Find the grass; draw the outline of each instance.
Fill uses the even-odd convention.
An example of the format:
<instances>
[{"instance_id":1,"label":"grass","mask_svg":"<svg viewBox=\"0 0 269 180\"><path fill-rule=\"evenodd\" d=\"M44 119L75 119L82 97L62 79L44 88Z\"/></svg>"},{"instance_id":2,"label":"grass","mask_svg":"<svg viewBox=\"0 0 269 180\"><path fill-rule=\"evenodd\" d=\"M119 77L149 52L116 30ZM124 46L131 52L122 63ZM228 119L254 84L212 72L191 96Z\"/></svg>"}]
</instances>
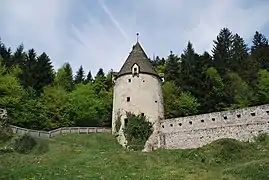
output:
<instances>
[{"instance_id":1,"label":"grass","mask_svg":"<svg viewBox=\"0 0 269 180\"><path fill-rule=\"evenodd\" d=\"M233 140L225 139L217 141L198 149L186 150L166 150L162 149L152 152L147 153L127 151L120 147L116 142L113 136L107 133L98 133L87 135L65 135L47 140L49 147L49 151L41 155L34 153L26 154L26 155L15 153L0 154L0 179L7 180L15 179L24 180L28 179L37 180L83 180L97 180L102 179L111 180L132 179L155 180L159 179L164 180L248 180L269 180L269 140L268 135L263 141L254 143L243 143Z\"/></svg>"}]
</instances>

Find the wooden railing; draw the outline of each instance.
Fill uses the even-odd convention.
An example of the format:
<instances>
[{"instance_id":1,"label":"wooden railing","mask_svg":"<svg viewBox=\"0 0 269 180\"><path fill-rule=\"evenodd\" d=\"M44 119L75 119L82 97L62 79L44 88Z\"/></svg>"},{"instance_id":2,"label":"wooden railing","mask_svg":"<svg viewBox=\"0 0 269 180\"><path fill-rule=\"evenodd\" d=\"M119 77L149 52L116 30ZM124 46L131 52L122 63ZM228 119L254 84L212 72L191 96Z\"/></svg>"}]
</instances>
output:
<instances>
[{"instance_id":1,"label":"wooden railing","mask_svg":"<svg viewBox=\"0 0 269 180\"><path fill-rule=\"evenodd\" d=\"M110 128L100 127L64 127L49 131L35 130L23 128L11 125L11 126L13 133L20 134L28 134L31 136L39 137L44 138L50 138L60 134L87 134L92 133L107 132L111 132L111 130Z\"/></svg>"}]
</instances>

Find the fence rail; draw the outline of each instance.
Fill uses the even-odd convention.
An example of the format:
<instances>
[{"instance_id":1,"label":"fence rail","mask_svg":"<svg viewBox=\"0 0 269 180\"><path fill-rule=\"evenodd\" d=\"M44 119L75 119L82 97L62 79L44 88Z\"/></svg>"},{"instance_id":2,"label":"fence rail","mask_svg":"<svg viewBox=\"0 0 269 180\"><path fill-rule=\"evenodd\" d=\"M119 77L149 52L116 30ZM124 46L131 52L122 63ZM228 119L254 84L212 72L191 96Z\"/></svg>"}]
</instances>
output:
<instances>
[{"instance_id":1,"label":"fence rail","mask_svg":"<svg viewBox=\"0 0 269 180\"><path fill-rule=\"evenodd\" d=\"M111 128L99 127L64 127L49 131L35 130L23 128L11 125L11 126L13 133L20 134L30 134L28 135L37 137L46 138L51 138L57 136L55 135L64 134L81 134L98 133L107 132L111 132Z\"/></svg>"}]
</instances>

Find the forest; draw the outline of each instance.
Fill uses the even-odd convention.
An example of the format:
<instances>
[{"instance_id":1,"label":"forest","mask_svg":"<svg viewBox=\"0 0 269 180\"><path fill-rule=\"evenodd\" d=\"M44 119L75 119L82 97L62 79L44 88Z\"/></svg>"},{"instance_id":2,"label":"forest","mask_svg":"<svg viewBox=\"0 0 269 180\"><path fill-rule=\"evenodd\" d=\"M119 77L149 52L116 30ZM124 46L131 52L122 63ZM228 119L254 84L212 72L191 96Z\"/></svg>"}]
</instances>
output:
<instances>
[{"instance_id":1,"label":"forest","mask_svg":"<svg viewBox=\"0 0 269 180\"><path fill-rule=\"evenodd\" d=\"M221 29L213 43L212 52L196 53L191 41L186 43L186 47L181 54L175 54L171 51L166 57L158 57L150 60L157 73L164 73L164 81L162 85L164 98L165 118L185 116L246 107L269 103L269 48L268 39L261 33L257 31L253 34L252 44L248 45L240 35L225 27ZM111 126L113 89L112 72L104 72L101 67L96 75L92 76L91 71L85 72L82 65L75 72L67 61L56 71L52 65L52 60L47 53L37 54L34 49L25 50L23 44L19 45L14 52L4 42L0 41L0 107L8 110L10 124L22 127L41 130L49 130L66 126Z\"/></svg>"}]
</instances>

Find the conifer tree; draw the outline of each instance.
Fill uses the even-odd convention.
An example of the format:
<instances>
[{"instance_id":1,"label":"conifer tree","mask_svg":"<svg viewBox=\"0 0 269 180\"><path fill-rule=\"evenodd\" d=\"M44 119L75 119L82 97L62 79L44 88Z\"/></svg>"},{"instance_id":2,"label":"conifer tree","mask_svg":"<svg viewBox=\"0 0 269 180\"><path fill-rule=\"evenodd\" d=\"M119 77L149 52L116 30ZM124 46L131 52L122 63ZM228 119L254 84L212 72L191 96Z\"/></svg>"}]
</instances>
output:
<instances>
[{"instance_id":1,"label":"conifer tree","mask_svg":"<svg viewBox=\"0 0 269 180\"><path fill-rule=\"evenodd\" d=\"M217 40L214 40L213 43L214 43L212 52L213 54L213 62L214 66L216 69L220 74L223 77L228 70L230 69L232 58L232 52L231 50L233 38L232 32L227 28L223 28L220 32L218 36L217 35Z\"/></svg>"},{"instance_id":2,"label":"conifer tree","mask_svg":"<svg viewBox=\"0 0 269 180\"><path fill-rule=\"evenodd\" d=\"M85 80L85 84L93 81L93 80L92 76L91 71L89 71Z\"/></svg>"},{"instance_id":3,"label":"conifer tree","mask_svg":"<svg viewBox=\"0 0 269 180\"><path fill-rule=\"evenodd\" d=\"M36 70L38 73L39 74L37 78L37 83L34 88L37 91L41 92L44 86L46 86L52 84L54 80L54 72L51 60L45 52L43 52L37 59L37 65Z\"/></svg>"},{"instance_id":4,"label":"conifer tree","mask_svg":"<svg viewBox=\"0 0 269 180\"><path fill-rule=\"evenodd\" d=\"M179 75L180 68L179 57L176 55L172 53L174 52L170 51L170 54L167 59L165 65L165 69L164 74L166 82L167 81L175 81L176 79Z\"/></svg>"},{"instance_id":5,"label":"conifer tree","mask_svg":"<svg viewBox=\"0 0 269 180\"><path fill-rule=\"evenodd\" d=\"M83 83L84 81L84 71L82 65L81 65L76 73L74 81L76 84Z\"/></svg>"}]
</instances>

